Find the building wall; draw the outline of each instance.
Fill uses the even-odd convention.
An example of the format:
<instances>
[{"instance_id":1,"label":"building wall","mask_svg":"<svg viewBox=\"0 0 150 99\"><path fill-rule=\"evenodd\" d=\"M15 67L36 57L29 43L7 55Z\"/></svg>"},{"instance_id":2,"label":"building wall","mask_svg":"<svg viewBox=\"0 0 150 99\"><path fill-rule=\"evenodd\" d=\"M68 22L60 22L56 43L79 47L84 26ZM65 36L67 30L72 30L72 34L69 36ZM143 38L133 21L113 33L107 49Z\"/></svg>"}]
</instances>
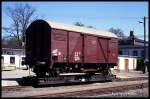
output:
<instances>
[{"instance_id":1,"label":"building wall","mask_svg":"<svg viewBox=\"0 0 150 99\"><path fill-rule=\"evenodd\" d=\"M119 56L118 58L118 62L119 70L123 70L124 72L125 68L125 59L128 59L129 63L128 62L128 67L129 71L132 70L136 69L137 63L137 59L133 57L126 57L128 56L124 57Z\"/></svg>"},{"instance_id":2,"label":"building wall","mask_svg":"<svg viewBox=\"0 0 150 99\"><path fill-rule=\"evenodd\" d=\"M24 66L21 65L22 59L22 57L26 57L24 55L18 56L20 55L2 55L3 57L3 61L2 66L6 67L9 66L15 66L16 68L20 68ZM10 63L10 57L15 57L15 63L13 64Z\"/></svg>"},{"instance_id":3,"label":"building wall","mask_svg":"<svg viewBox=\"0 0 150 99\"><path fill-rule=\"evenodd\" d=\"M2 54L5 55L24 55L25 54L23 49L2 49Z\"/></svg>"},{"instance_id":4,"label":"building wall","mask_svg":"<svg viewBox=\"0 0 150 99\"><path fill-rule=\"evenodd\" d=\"M144 49L142 48L133 48L135 49L131 48L120 48L121 54L122 55L126 55L133 56L137 56L144 57L144 52L143 54L142 56L142 51L144 51ZM146 59L148 56L148 47L146 50ZM137 51L137 55L134 55L133 52L133 51Z\"/></svg>"},{"instance_id":5,"label":"building wall","mask_svg":"<svg viewBox=\"0 0 150 99\"><path fill-rule=\"evenodd\" d=\"M17 68L25 68L26 66L25 65L23 66L21 65L22 59L22 57L25 57L25 53L24 49L18 49L6 48L2 48L2 53L1 57L2 55L4 59L0 61L3 61L1 62L2 66L6 67L13 66ZM10 57L15 57L15 63L13 64L10 63Z\"/></svg>"}]
</instances>

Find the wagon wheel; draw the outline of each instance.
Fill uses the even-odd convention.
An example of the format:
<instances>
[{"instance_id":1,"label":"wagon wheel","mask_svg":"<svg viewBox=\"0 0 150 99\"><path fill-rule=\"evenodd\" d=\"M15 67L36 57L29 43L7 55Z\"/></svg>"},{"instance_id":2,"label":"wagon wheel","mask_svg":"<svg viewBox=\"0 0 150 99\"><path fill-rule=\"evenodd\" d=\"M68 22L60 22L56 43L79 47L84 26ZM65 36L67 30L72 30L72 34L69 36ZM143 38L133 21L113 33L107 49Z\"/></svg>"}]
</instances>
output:
<instances>
[{"instance_id":1,"label":"wagon wheel","mask_svg":"<svg viewBox=\"0 0 150 99\"><path fill-rule=\"evenodd\" d=\"M105 77L106 76L112 75L110 68L107 67L102 69L102 73Z\"/></svg>"},{"instance_id":2,"label":"wagon wheel","mask_svg":"<svg viewBox=\"0 0 150 99\"><path fill-rule=\"evenodd\" d=\"M112 73L110 68L108 68L108 75L112 75Z\"/></svg>"},{"instance_id":3,"label":"wagon wheel","mask_svg":"<svg viewBox=\"0 0 150 99\"><path fill-rule=\"evenodd\" d=\"M37 77L45 77L46 73L45 69L44 69L40 66L36 65L38 66L34 66L33 68L33 72L36 73Z\"/></svg>"},{"instance_id":4,"label":"wagon wheel","mask_svg":"<svg viewBox=\"0 0 150 99\"><path fill-rule=\"evenodd\" d=\"M58 75L57 71L52 69L51 69L48 71L49 77L57 77Z\"/></svg>"}]
</instances>

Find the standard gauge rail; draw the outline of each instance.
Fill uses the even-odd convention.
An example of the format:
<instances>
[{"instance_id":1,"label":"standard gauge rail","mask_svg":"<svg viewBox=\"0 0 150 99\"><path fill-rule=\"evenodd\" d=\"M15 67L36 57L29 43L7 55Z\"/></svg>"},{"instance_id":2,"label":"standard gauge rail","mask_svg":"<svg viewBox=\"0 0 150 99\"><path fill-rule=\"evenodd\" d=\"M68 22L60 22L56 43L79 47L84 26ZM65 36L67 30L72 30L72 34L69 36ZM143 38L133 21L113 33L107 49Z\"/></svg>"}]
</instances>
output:
<instances>
[{"instance_id":1,"label":"standard gauge rail","mask_svg":"<svg viewBox=\"0 0 150 99\"><path fill-rule=\"evenodd\" d=\"M132 81L117 81L113 82L97 83L88 84L76 85L64 86L50 87L38 88L34 88L30 86L27 86L23 88L19 87L14 87L14 90L13 87L2 87L2 97L27 97L31 98L42 97L75 97L82 96L80 97L87 95L101 94L105 94L125 91L128 90L139 89L143 88L147 88L148 86L148 80L136 80Z\"/></svg>"},{"instance_id":2,"label":"standard gauge rail","mask_svg":"<svg viewBox=\"0 0 150 99\"><path fill-rule=\"evenodd\" d=\"M87 96L87 97L89 96L96 95L109 94L118 92L122 92L130 90L139 89L146 88L148 87L148 83L142 83L140 84L135 84L122 86L112 87L107 88L95 89L91 89L82 91L82 90L80 91L68 92L51 94L45 95L31 96L32 98L35 97L33 98L40 97L40 98L47 97L83 97Z\"/></svg>"}]
</instances>

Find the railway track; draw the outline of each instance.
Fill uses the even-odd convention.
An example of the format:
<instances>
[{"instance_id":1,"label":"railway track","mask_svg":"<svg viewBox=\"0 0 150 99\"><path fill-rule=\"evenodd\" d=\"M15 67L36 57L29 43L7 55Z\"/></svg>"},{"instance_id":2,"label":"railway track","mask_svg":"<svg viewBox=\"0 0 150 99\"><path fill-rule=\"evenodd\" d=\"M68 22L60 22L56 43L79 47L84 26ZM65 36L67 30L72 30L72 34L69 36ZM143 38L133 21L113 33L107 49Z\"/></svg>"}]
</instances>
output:
<instances>
[{"instance_id":1,"label":"railway track","mask_svg":"<svg viewBox=\"0 0 150 99\"><path fill-rule=\"evenodd\" d=\"M2 87L2 91L7 91L5 92L10 91L21 91L25 88L32 87L30 86L4 86L6 87Z\"/></svg>"},{"instance_id":2,"label":"railway track","mask_svg":"<svg viewBox=\"0 0 150 99\"><path fill-rule=\"evenodd\" d=\"M112 81L116 82L127 81L133 81L146 80L149 78L147 77L137 77L133 78L118 78ZM6 90L4 91L11 90L15 90L13 91L18 90L20 90L27 87L31 87L29 85L27 86L6 86L2 87L2 90Z\"/></svg>"},{"instance_id":3,"label":"railway track","mask_svg":"<svg viewBox=\"0 0 150 99\"><path fill-rule=\"evenodd\" d=\"M29 98L39 98L54 97L83 97L88 95L89 96L93 96L93 94L96 95L109 94L113 93L126 91L131 90L137 89L144 88L148 87L148 83L142 83L140 84L136 84L121 86L114 87L104 88L97 89L83 90L71 92L66 92L51 94L41 95L33 96L29 96Z\"/></svg>"},{"instance_id":4,"label":"railway track","mask_svg":"<svg viewBox=\"0 0 150 99\"><path fill-rule=\"evenodd\" d=\"M5 94L4 97L7 96L5 97L9 96L7 94L8 92L10 97L27 97L31 98L44 97L80 97L88 95L90 96L96 94L100 95L101 94L108 94L113 92L113 93L117 92L121 92L127 90L144 88L148 87L148 77L141 77L139 78L117 79L116 81L103 83L96 83L80 85L63 86L51 87L53 88L49 87L48 88L46 87L41 89L37 88L34 88L30 86L16 86L2 87L2 96L3 98L3 93ZM12 91L15 94L15 92L19 95L13 95L11 96ZM21 96L22 93L27 94ZM33 92L34 94L31 93ZM105 87L106 86L108 87ZM28 94L29 93L31 94ZM30 95L32 96L29 96Z\"/></svg>"}]
</instances>

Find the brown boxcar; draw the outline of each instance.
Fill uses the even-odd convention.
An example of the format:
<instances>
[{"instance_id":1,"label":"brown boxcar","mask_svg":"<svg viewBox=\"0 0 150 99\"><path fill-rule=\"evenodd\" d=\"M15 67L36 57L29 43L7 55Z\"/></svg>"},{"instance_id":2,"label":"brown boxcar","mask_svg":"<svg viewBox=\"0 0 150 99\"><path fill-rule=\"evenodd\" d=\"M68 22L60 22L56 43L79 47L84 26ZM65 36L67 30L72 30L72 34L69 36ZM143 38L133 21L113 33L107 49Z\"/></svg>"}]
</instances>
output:
<instances>
[{"instance_id":1,"label":"brown boxcar","mask_svg":"<svg viewBox=\"0 0 150 99\"><path fill-rule=\"evenodd\" d=\"M45 75L47 71L49 74L50 72L55 71L60 73L65 72L88 72L92 71L99 72L105 69L105 70L110 68L116 65L118 56L118 45L117 36L110 32L97 30L98 29L87 28L73 25L69 25L55 22L47 22L43 20L37 20L33 22L32 22L30 26L28 28L26 32L26 64L33 68L35 73L38 75Z\"/></svg>"}]
</instances>

